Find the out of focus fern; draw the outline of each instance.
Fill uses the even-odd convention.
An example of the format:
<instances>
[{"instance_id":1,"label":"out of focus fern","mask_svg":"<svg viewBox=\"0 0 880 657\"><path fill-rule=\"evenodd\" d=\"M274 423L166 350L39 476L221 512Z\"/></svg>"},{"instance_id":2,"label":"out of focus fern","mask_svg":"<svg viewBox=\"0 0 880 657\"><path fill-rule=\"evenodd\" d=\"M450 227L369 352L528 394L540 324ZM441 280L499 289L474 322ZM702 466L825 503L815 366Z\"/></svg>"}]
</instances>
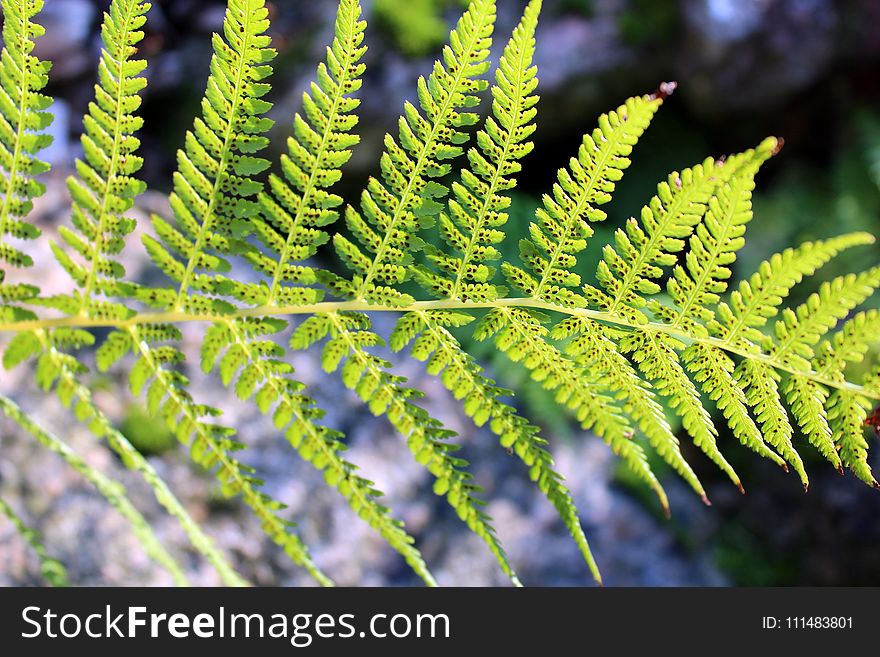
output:
<instances>
[{"instance_id":1,"label":"out of focus fern","mask_svg":"<svg viewBox=\"0 0 880 657\"><path fill-rule=\"evenodd\" d=\"M424 394L396 373L377 349L407 350L458 399L475 425L488 427L552 504L598 582L601 576L546 435L512 403L516 392L495 381L460 335L486 342L550 394L555 405L604 440L668 511L668 498L652 465L662 460L709 502L668 416L678 416L690 440L742 490L746 486L727 459L718 417L747 448L810 481L796 439L802 434L831 465L873 485L866 421L880 398L880 368L869 354L880 336L880 315L869 305L880 279L877 265L820 280L815 273L838 255L875 241L863 232L815 239L771 256L738 284L731 277L752 213L752 194L760 167L781 148L775 137L723 160L708 159L666 177L642 210L598 245L596 229L639 141L676 85L630 99L602 116L558 173L512 257L508 224L512 194L540 115L534 51L541 1L532 0L493 64L496 6L492 0L471 1L429 75L418 80L416 101L405 103L396 134L386 135L379 173L349 205L334 190L356 145L366 26L358 0L339 0L334 39L291 124L291 135L276 165L260 156L268 145L272 59L268 11L264 0L229 0L222 32L213 36L214 53L200 111L178 154L168 217L152 216L153 233L141 241L166 283L148 286L129 279L119 259L135 226L130 210L146 187L139 179L138 110L148 68L136 51L150 6L137 0L113 0L104 19L98 83L83 126L83 157L69 183L73 212L53 252L72 280L68 294L44 296L28 273L32 201L43 192L39 151L48 144L47 66L31 56L41 1L3 0L5 48L0 63L0 179L4 186L0 231L0 259L22 282L0 284L0 329L6 368L33 363L35 378L146 482L226 584L246 584L148 461L111 422L92 392L100 385L91 370L119 369L129 356L129 386L230 496L241 497L272 540L321 584L332 585L280 504L262 491L259 475L236 457L243 445L184 375L184 323L202 327L201 368L271 419L279 434L429 586L436 582L413 537L382 501L382 494L346 455L347 442L297 377L288 351L320 348L320 363L393 427L463 523L483 541L513 585L520 583L453 433L419 403ZM0 411L89 480L127 518L150 556L184 585L185 574L117 484L97 472L8 398L0 396ZM43 558L56 582L64 582L37 538L5 502L0 508ZM585 283L576 269L590 248L600 254L594 284ZM312 256L331 247L346 266L337 272L319 268ZM392 313L398 320L387 337L372 327L375 313ZM816 281L803 303L785 301L806 280ZM254 271L250 278L231 273L244 265ZM341 217L348 231L332 229Z\"/></svg>"}]
</instances>

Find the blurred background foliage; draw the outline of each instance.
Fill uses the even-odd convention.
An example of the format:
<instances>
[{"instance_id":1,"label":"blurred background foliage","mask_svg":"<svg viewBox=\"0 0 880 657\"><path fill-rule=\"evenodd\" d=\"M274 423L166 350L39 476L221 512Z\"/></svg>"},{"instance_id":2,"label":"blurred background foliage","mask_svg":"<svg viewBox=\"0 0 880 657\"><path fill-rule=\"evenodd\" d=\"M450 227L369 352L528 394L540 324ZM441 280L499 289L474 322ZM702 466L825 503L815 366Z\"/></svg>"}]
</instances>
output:
<instances>
[{"instance_id":1,"label":"blurred background foliage","mask_svg":"<svg viewBox=\"0 0 880 657\"><path fill-rule=\"evenodd\" d=\"M651 92L661 81L675 79L680 85L634 153L634 162L609 209L610 220L598 230L593 245L604 243L627 217L636 215L670 171L751 147L770 134L784 138L786 146L761 174L748 243L735 267L738 277L747 276L770 254L803 241L858 230L880 234L880 1L866 0L545 0L537 54L542 97L535 153L529 158L512 205L505 256L515 258L518 239L556 173L600 114L632 95ZM680 550L695 559L706 554L731 583L750 585L809 584L880 584L880 495L838 475L818 460L809 464L814 489L805 497L798 483L742 449L727 435L721 441L746 483L748 496L731 495L722 478L685 439L686 452L713 493L717 523L706 529L687 516L657 525L657 531L673 532ZM352 199L375 169L383 133L393 129L403 99L414 99L416 76L427 73L463 0L367 0L371 24L361 127L363 142L351 164L342 192ZM220 26L224 3L213 0L159 0L151 15L143 52L150 60L150 81L145 104L145 175L155 188L167 189L176 149L196 110L210 56L208 34ZM50 0L45 17L50 36L41 41L39 54L56 61L50 91L59 98L52 159L60 168L70 163L78 148L79 116L91 92L100 10L108 4L98 0ZM302 92L329 39L334 0L278 0L273 3L273 35L279 51L274 96L278 138L273 148L280 149ZM496 356L491 346L473 344L473 351L506 386L520 391L520 402L555 440L579 440L583 434L521 370ZM168 437L138 408L126 410L121 428L147 454L168 450ZM880 263L880 246L856 251L827 268L830 275ZM656 504L622 467L614 471L615 486L657 516ZM525 0L499 1L499 35L510 33ZM594 246L578 266L585 280L590 280L601 251ZM801 285L792 301L801 302L812 289Z\"/></svg>"}]
</instances>

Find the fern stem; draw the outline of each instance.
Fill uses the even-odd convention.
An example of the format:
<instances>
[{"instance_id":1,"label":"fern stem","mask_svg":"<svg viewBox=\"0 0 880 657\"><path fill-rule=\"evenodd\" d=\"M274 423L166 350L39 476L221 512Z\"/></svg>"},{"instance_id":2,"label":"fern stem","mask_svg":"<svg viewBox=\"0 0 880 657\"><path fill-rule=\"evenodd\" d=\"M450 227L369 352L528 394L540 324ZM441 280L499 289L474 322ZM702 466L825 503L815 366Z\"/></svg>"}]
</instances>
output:
<instances>
[{"instance_id":1,"label":"fern stem","mask_svg":"<svg viewBox=\"0 0 880 657\"><path fill-rule=\"evenodd\" d=\"M810 370L800 370L780 361L769 354L740 348L729 344L724 340L708 336L698 337L688 334L686 330L660 322L635 323L612 313L586 308L571 308L532 298L506 298L485 302L466 302L455 300L434 300L418 301L405 307L388 307L357 301L322 302L314 304L291 306L240 308L226 315L202 315L176 311L137 314L127 319L66 317L0 322L0 333L15 333L23 331L63 327L72 328L126 328L149 324L196 322L214 322L245 317L327 314L337 312L387 312L402 313L429 310L474 310L507 307L529 308L594 319L603 323L631 329L651 330L676 337L688 343L696 342L715 347L740 357L762 361L780 371L805 377L827 387L847 391L880 401L880 393L849 382L839 382Z\"/></svg>"},{"instance_id":2,"label":"fern stem","mask_svg":"<svg viewBox=\"0 0 880 657\"><path fill-rule=\"evenodd\" d=\"M129 500L122 484L109 478L91 466L66 443L37 424L12 400L0 394L0 411L45 447L59 456L73 469L89 481L130 524L133 531L147 554L157 563L168 571L178 586L189 586L188 579L178 563L168 552L158 539L148 522Z\"/></svg>"}]
</instances>

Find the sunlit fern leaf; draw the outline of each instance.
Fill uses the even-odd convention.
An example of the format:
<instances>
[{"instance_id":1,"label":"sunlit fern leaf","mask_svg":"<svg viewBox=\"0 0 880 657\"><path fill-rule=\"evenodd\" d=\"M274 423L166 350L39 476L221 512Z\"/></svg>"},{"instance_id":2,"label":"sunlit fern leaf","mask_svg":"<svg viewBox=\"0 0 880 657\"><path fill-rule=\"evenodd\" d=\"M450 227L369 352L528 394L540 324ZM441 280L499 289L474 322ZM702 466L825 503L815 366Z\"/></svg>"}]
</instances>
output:
<instances>
[{"instance_id":1,"label":"sunlit fern leaf","mask_svg":"<svg viewBox=\"0 0 880 657\"><path fill-rule=\"evenodd\" d=\"M111 335L98 351L99 364L106 369L127 353L134 353L136 360L129 373L129 383L135 395L145 394L148 413L162 419L183 445L187 446L194 461L213 473L226 496L239 496L260 522L262 530L297 564L303 567L322 585L333 583L314 563L305 544L294 532L294 525L278 516L286 506L260 490L263 482L256 477L252 468L240 462L233 454L244 446L234 440L235 430L205 419L220 416L221 411L195 401L187 389L189 381L176 367L185 357L173 344L181 339L179 330L172 326L149 324L142 326L132 326Z\"/></svg>"},{"instance_id":2,"label":"sunlit fern leaf","mask_svg":"<svg viewBox=\"0 0 880 657\"><path fill-rule=\"evenodd\" d=\"M597 581L601 582L601 578L579 520L579 514L561 475L555 470L552 456L546 447L547 441L540 437L539 429L501 399L510 392L499 388L493 380L485 376L482 369L449 331L447 327L457 327L471 322L474 318L468 314L437 311L430 311L422 313L408 313L401 318L390 337L390 347L397 352L412 342L412 357L427 362L428 373L439 376L444 385L458 399L462 401L465 413L472 417L477 426L487 425L499 438L502 446L518 456L529 469L529 475L557 510L566 527L576 542Z\"/></svg>"},{"instance_id":3,"label":"sunlit fern leaf","mask_svg":"<svg viewBox=\"0 0 880 657\"><path fill-rule=\"evenodd\" d=\"M417 266L413 275L428 292L442 298L481 301L494 300L504 290L491 283L495 270L487 264L501 255L493 245L504 240L502 228L507 221L508 192L517 183L513 176L521 170L519 161L534 148L528 139L535 129L534 121L538 98L533 93L537 85L536 69L532 64L534 53L534 36L542 3L536 0L528 5L499 62L493 93L492 115L477 136L477 145L467 152L472 170L461 171L461 182L454 182L448 212L440 215L440 233L453 256L430 245L425 246L430 266ZM437 375L456 398L464 401L464 410L480 426L487 424L500 437L502 445L517 455L530 468L530 474L557 509L597 579L599 575L571 498L536 427L499 398L507 393L482 373L482 369L448 330L474 321L472 314L436 312L407 313L401 318L390 338L391 346L396 352L413 342L412 353L416 359L427 361L429 373Z\"/></svg>"},{"instance_id":4,"label":"sunlit fern leaf","mask_svg":"<svg viewBox=\"0 0 880 657\"><path fill-rule=\"evenodd\" d=\"M278 332L280 320L251 318L247 320L231 320L223 324L216 324L209 329L202 350L203 369L209 372L216 364L225 385L236 379L235 393L244 400L254 400L261 412L271 415L274 424L304 459L322 473L327 484L336 489L348 502L354 511L400 553L417 574L428 584L436 583L415 545L414 540L380 501L381 494L372 483L358 474L356 466L344 458L343 454L347 447L342 434L319 424L324 413L303 391L303 385L289 378L292 367L276 357L283 348L274 342L259 338Z\"/></svg>"},{"instance_id":5,"label":"sunlit fern leaf","mask_svg":"<svg viewBox=\"0 0 880 657\"><path fill-rule=\"evenodd\" d=\"M856 246L874 243L873 237L866 233L855 233L827 240L806 243L795 249L788 249L771 257L760 265L757 272L747 279L743 280L730 296L730 303L723 302L718 306L717 320L709 323L711 332L733 347L744 349L758 348L765 337L759 329L779 312L779 307L794 286L802 281L804 277L813 275L818 269L845 250Z\"/></svg>"},{"instance_id":6,"label":"sunlit fern leaf","mask_svg":"<svg viewBox=\"0 0 880 657\"><path fill-rule=\"evenodd\" d=\"M375 416L384 415L399 433L406 438L408 447L420 465L424 466L435 479L434 491L445 498L463 522L486 543L504 572L518 585L518 580L487 514L483 511L484 501L477 497L481 490L467 470L468 462L454 454L460 447L448 441L455 435L413 401L423 395L418 391L404 386L405 380L388 372L389 363L369 352L369 348L382 343L381 338L370 330L370 321L365 315L357 313L331 313L313 318L313 325L298 329L292 339L292 346L306 347L326 338L322 354L322 367L329 372L340 370L343 383L363 400Z\"/></svg>"},{"instance_id":7,"label":"sunlit fern leaf","mask_svg":"<svg viewBox=\"0 0 880 657\"><path fill-rule=\"evenodd\" d=\"M880 484L875 478L868 462L869 447L866 436L866 419L874 404L866 397L849 391L839 389L832 393L826 405L828 418L834 441L843 464L853 472L858 479L876 488L880 488Z\"/></svg>"},{"instance_id":8,"label":"sunlit fern leaf","mask_svg":"<svg viewBox=\"0 0 880 657\"><path fill-rule=\"evenodd\" d=\"M13 526L18 533L26 542L37 556L40 562L40 569L42 577L51 587L69 587L69 579L67 571L62 563L50 555L38 533L27 524L4 499L0 496L0 512Z\"/></svg>"},{"instance_id":9,"label":"sunlit fern leaf","mask_svg":"<svg viewBox=\"0 0 880 657\"><path fill-rule=\"evenodd\" d=\"M147 555L168 571L177 585L188 585L188 579L175 558L165 549L148 522L129 500L124 487L120 482L111 479L90 465L60 438L42 428L11 400L0 394L0 412L18 425L42 445L56 454L85 479L126 519ZM54 560L44 561L44 567L48 564L51 573L57 570Z\"/></svg>"},{"instance_id":10,"label":"sunlit fern leaf","mask_svg":"<svg viewBox=\"0 0 880 657\"><path fill-rule=\"evenodd\" d=\"M657 453L685 479L708 505L708 500L705 490L681 453L679 444L649 383L640 377L630 363L618 350L615 340L614 330L586 318L569 318L560 323L550 334L556 340L570 339L566 347L566 353L586 371L594 372L601 383L601 389L622 404L623 412L634 420Z\"/></svg>"},{"instance_id":11,"label":"sunlit fern leaf","mask_svg":"<svg viewBox=\"0 0 880 657\"><path fill-rule=\"evenodd\" d=\"M35 199L44 193L46 186L35 177L49 170L49 165L38 158L39 153L53 142L46 130L54 120L48 110L53 100L39 92L46 86L51 65L32 55L36 40L45 30L33 20L43 8L43 0L2 0L4 46L0 55L0 193L2 197L0 208L0 262L16 267L27 267L33 264L32 257L8 240L34 240L40 235L39 229L27 220ZM0 268L0 314L12 318L26 318L27 312L11 305L37 296L38 288L34 285L5 283L5 272Z\"/></svg>"},{"instance_id":12,"label":"sunlit fern leaf","mask_svg":"<svg viewBox=\"0 0 880 657\"><path fill-rule=\"evenodd\" d=\"M717 443L718 432L711 414L704 406L699 392L682 365L678 352L685 347L679 340L652 330L635 330L620 342L622 351L631 355L643 375L652 383L658 394L667 400L669 407L681 417L683 427L694 440L694 444L706 454L731 480L744 493L740 478L722 453Z\"/></svg>"},{"instance_id":13,"label":"sunlit fern leaf","mask_svg":"<svg viewBox=\"0 0 880 657\"><path fill-rule=\"evenodd\" d=\"M468 140L465 129L478 121L478 115L466 110L479 104L476 94L486 89L487 83L482 77L489 68L488 58L495 19L495 3L488 0L474 0L458 22L443 53L443 62L437 61L429 78L419 77L418 92L421 112L408 101L400 121L398 141L386 134L384 153L381 158L382 179L371 178L362 196L360 212L349 205L345 216L348 227L359 245L339 234L333 236L337 254L354 274L350 281L328 273L322 276L333 292L341 297L402 306L411 302L412 298L395 288L407 278L407 268L413 261L411 251L421 247L421 240L415 236L420 228L431 224L448 189L437 181L452 171L451 161L463 153L463 146Z\"/></svg>"},{"instance_id":14,"label":"sunlit fern leaf","mask_svg":"<svg viewBox=\"0 0 880 657\"><path fill-rule=\"evenodd\" d=\"M598 375L578 366L547 339L549 332L541 318L523 309L502 307L488 312L474 330L474 337L480 341L492 338L496 347L513 361L520 363L529 371L532 379L538 382L546 389L555 393L554 401L574 415L584 429L591 430L604 439L618 456L623 459L633 472L653 489L664 509L668 512L668 497L651 469L645 450L633 440L634 430L615 400L607 394L607 386Z\"/></svg>"},{"instance_id":15,"label":"sunlit fern leaf","mask_svg":"<svg viewBox=\"0 0 880 657\"><path fill-rule=\"evenodd\" d=\"M254 177L269 167L269 162L255 155L269 144L266 133L274 123L263 116L272 106L262 98L270 91L271 62L275 55L266 32L269 26L268 13L264 0L229 0L223 24L223 35L213 35L214 49L206 91L201 103L202 112L186 136L184 148L178 151L178 166L170 199L176 222L176 227L156 216L153 221L159 240L146 235L144 240L153 259L177 285L175 294L157 294L151 290L140 290L137 298L153 305L198 313L224 310L216 302L189 291L193 288L207 294L221 293L258 304L265 300L249 286L216 273L228 271L229 266L222 256L248 250L241 238L253 229L251 219L257 216L260 207L256 197L263 187Z\"/></svg>"},{"instance_id":16,"label":"sunlit fern leaf","mask_svg":"<svg viewBox=\"0 0 880 657\"><path fill-rule=\"evenodd\" d=\"M82 314L91 315L95 311L93 293L117 297L117 281L125 276L124 267L113 258L125 247L125 238L134 228L136 222L126 217L137 196L145 190L145 184L134 177L144 162L136 153L140 143L134 135L142 126L143 120L135 114L141 103L140 92L146 87L146 79L140 75L147 65L145 60L134 58L144 34L140 30L152 5L138 0L115 0L111 4L102 24L103 47L94 98L84 119L84 133L81 139L85 158L76 161L78 176L68 178L68 187L73 201L71 218L74 230L62 226L58 231L67 244L85 262L84 266L76 265L71 257L58 259L80 288L77 295Z\"/></svg>"},{"instance_id":17,"label":"sunlit fern leaf","mask_svg":"<svg viewBox=\"0 0 880 657\"><path fill-rule=\"evenodd\" d=\"M366 68L361 62L366 50L363 42L366 23L361 18L362 10L358 0L341 0L337 15L334 40L327 51L327 61L319 65L317 78L303 95L304 116L294 115L294 135L287 140L288 152L281 157L282 176L270 174L268 191L259 195L261 214L254 220L255 230L269 253L250 251L247 256L258 270L270 279L265 305L303 304L319 298L320 292L312 286L316 281L313 269L301 263L313 255L329 238L322 228L334 223L338 217L337 208L343 200L328 190L341 179L341 169L351 157L351 148L359 142L359 137L352 132L359 121L354 112L361 102L353 96L362 86L361 76Z\"/></svg>"},{"instance_id":18,"label":"sunlit fern leaf","mask_svg":"<svg viewBox=\"0 0 880 657\"><path fill-rule=\"evenodd\" d=\"M452 183L453 197L449 200L448 211L440 214L440 234L447 248L441 249L427 244L425 248L430 265L415 268L414 276L425 290L440 298L480 301L492 301L505 291L497 287L491 283L496 270L489 264L501 256L495 245L503 241L505 234L501 229L508 220L509 195L504 194L516 186L515 174L521 171L520 161L534 149L529 137L535 132L538 98L534 93L538 83L536 67L532 65L535 47L534 37L542 2L535 0L528 5L499 62L492 88L492 113L476 136L477 146L468 150L467 156L471 168L461 170L461 181Z\"/></svg>"},{"instance_id":19,"label":"sunlit fern leaf","mask_svg":"<svg viewBox=\"0 0 880 657\"><path fill-rule=\"evenodd\" d=\"M504 274L513 285L531 297L566 306L585 306L586 302L581 295L571 290L581 284L580 276L572 271L577 263L577 255L587 247L587 241L594 233L589 223L605 220L607 216L598 206L608 203L618 181L630 164L629 156L633 147L649 124L665 97L664 93L630 99L616 110L599 116L599 125L593 132L586 135L576 157L570 158L569 167L559 171L552 195L544 195L543 206L536 211L537 222L531 224L529 230L531 238L520 240L521 258L533 274L508 263L503 264Z\"/></svg>"},{"instance_id":20,"label":"sunlit fern leaf","mask_svg":"<svg viewBox=\"0 0 880 657\"><path fill-rule=\"evenodd\" d=\"M401 313L388 342L395 351L409 346L480 426L488 426L529 468L529 475L558 511L597 579L597 573L572 500L536 427L509 404L512 393L497 383L455 336L476 320L473 334L524 367L581 426L598 434L657 494L668 513L668 500L648 461L655 451L703 495L662 407L667 402L697 446L739 486L743 486L722 451L724 425L746 446L807 480L795 427L837 468L848 467L871 485L867 411L880 400L880 368L854 382L880 333L877 310L856 311L880 286L880 267L826 282L797 309L780 309L791 290L842 251L872 241L863 233L814 242L773 255L757 272L729 290L751 212L755 175L780 142L771 138L752 151L675 172L658 186L656 196L601 249L596 285L584 285L576 266L637 142L674 83L603 116L545 198L520 245L521 263L503 262L502 273L524 296L504 298L494 272L512 188L535 126L537 73L532 61L540 0L530 2L498 65L489 117L468 144L485 81L496 3L473 0L430 76L418 81L418 107L406 103L396 138L386 137L380 179L370 179L357 207L346 207L346 235L329 231L343 202L333 191L354 146L364 29L358 0L340 0L334 39L296 118L279 174L262 178L268 163L256 155L267 145L270 48L267 5L259 0L229 0L222 34L213 37L214 57L201 112L180 151L171 202L173 219L153 217L154 236L144 240L148 256L172 283L154 288L128 280L116 257L134 224L125 217L137 193L136 116L143 64L134 57L146 3L114 0L105 19L104 46L95 101L85 122L84 157L71 184L73 227L61 229L67 248L53 247L74 285L72 292L41 296L31 281L0 286L0 331L13 334L3 351L4 366L35 362L35 377L145 480L228 584L243 583L141 455L116 431L92 398L93 375L75 350L94 350L100 371L129 360L129 385L214 475L226 493L242 495L272 539L321 584L331 583L279 513L283 506L263 493L254 472L237 460L234 431L215 422L220 410L196 401L184 371L183 322L208 323L202 344L202 366L273 420L278 430L429 584L435 583L413 540L380 502L374 485L342 457L345 443L296 380L282 340L290 315L303 316L289 343L296 350L322 344L322 364L403 435L412 453L434 476L434 488L489 547L506 575L519 584L450 431L415 402L423 393L406 385L379 352L384 343L367 313ZM41 188L34 180L49 100L39 95L47 67L29 57L39 3L2 1L7 45L0 63L0 157L6 190L0 237L30 237L26 213ZM312 259L330 241L350 274L320 270ZM444 250L427 243L425 229L437 223ZM6 261L28 265L25 242ZM238 268L249 262L258 280L243 279ZM431 299L416 299L411 281L421 285Z\"/></svg>"},{"instance_id":21,"label":"sunlit fern leaf","mask_svg":"<svg viewBox=\"0 0 880 657\"><path fill-rule=\"evenodd\" d=\"M685 249L688 239L697 225L703 220L709 202L717 190L735 175L744 158L741 154L721 162L710 158L692 168L670 174L667 180L658 185L658 192L641 211L639 219L629 218L624 229L616 229L614 243L605 246L596 277L605 291L586 285L583 292L590 303L611 313L618 313L630 322L643 323L648 320L643 310L647 303L645 297L662 291L656 282L664 273L667 268L677 263L679 253Z\"/></svg>"},{"instance_id":22,"label":"sunlit fern leaf","mask_svg":"<svg viewBox=\"0 0 880 657\"><path fill-rule=\"evenodd\" d=\"M359 1L343 0L338 8L334 40L327 52L327 62L319 65L317 79L303 98L306 117L295 115L294 134L288 141L288 153L281 157L282 177L270 175L269 190L260 194L261 215L253 219L254 230L267 251L248 250L245 255L257 271L271 279L267 289L262 282L250 286L254 294L250 303L272 305L313 303L321 297L312 268L302 263L328 238L320 228L334 222L341 199L328 191L341 177L340 169L350 157L350 147L358 143L358 137L350 132L358 121L352 113L360 103L350 96L360 88L364 66L359 63L366 49L361 46L365 26ZM303 385L291 378L294 369L285 361L285 349L271 338L285 329L288 323L271 317L221 322L209 328L202 346L202 369L208 374L216 367L225 386L233 385L239 398L254 401L262 413L269 415L298 453L324 475L325 481L342 494L354 511L396 549L426 582L435 583L411 537L380 502L380 493L371 482L358 475L356 466L345 459L343 435L320 424L324 412L305 394Z\"/></svg>"}]
</instances>

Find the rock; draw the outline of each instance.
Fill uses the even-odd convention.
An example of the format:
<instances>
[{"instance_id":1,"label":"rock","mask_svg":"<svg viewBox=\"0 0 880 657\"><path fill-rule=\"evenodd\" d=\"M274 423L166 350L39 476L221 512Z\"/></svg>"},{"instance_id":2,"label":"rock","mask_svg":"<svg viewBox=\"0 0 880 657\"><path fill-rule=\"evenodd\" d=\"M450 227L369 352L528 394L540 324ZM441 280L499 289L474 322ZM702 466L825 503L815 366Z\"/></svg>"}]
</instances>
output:
<instances>
[{"instance_id":1,"label":"rock","mask_svg":"<svg viewBox=\"0 0 880 657\"><path fill-rule=\"evenodd\" d=\"M90 71L94 66L94 54L89 47L90 39L96 26L98 12L94 3L89 0L55 0L46 3L38 20L46 29L46 35L38 40L34 55L53 62L51 77L53 81L70 79Z\"/></svg>"}]
</instances>

